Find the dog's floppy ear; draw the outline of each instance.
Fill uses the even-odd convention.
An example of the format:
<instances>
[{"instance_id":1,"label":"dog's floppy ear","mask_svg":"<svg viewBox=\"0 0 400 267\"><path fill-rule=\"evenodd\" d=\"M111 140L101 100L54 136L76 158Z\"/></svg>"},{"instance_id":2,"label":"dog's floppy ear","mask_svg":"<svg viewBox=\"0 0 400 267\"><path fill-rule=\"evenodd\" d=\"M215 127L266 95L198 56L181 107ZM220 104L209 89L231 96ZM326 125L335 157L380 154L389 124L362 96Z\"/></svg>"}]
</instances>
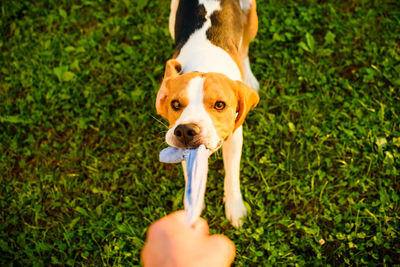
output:
<instances>
[{"instance_id":1,"label":"dog's floppy ear","mask_svg":"<svg viewBox=\"0 0 400 267\"><path fill-rule=\"evenodd\" d=\"M178 61L174 59L171 59L167 61L164 75L163 81L159 90L157 94L156 103L156 107L157 113L165 118L167 117L167 108L164 104L169 92L168 93L169 90L167 86L167 81L172 78L179 76L179 72L181 71L181 65Z\"/></svg>"},{"instance_id":2,"label":"dog's floppy ear","mask_svg":"<svg viewBox=\"0 0 400 267\"><path fill-rule=\"evenodd\" d=\"M242 82L238 81L236 81L237 93L238 100L237 115L235 122L235 126L234 130L236 130L239 126L243 124L245 118L250 109L254 107L258 104L259 100L259 96L257 92L253 89L246 85Z\"/></svg>"}]
</instances>

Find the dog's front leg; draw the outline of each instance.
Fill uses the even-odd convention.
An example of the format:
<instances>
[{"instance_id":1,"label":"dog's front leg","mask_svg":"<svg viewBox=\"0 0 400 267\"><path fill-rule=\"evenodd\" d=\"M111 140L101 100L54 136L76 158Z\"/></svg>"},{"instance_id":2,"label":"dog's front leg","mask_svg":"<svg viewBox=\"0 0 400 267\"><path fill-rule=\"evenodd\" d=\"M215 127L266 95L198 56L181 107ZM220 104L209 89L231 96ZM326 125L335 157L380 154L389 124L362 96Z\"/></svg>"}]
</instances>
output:
<instances>
[{"instance_id":1,"label":"dog's front leg","mask_svg":"<svg viewBox=\"0 0 400 267\"><path fill-rule=\"evenodd\" d=\"M186 160L183 160L182 162L182 166L184 174L185 183L186 183L188 178L187 173Z\"/></svg>"},{"instance_id":2,"label":"dog's front leg","mask_svg":"<svg viewBox=\"0 0 400 267\"><path fill-rule=\"evenodd\" d=\"M243 203L242 196L240 190L240 183L239 179L240 171L240 163L243 139L242 126L240 126L227 141L223 144L223 157L225 169L225 179L224 183L225 199L225 208L226 216L233 226L237 228L241 227L243 223L241 219L246 216L247 212L246 208Z\"/></svg>"}]
</instances>

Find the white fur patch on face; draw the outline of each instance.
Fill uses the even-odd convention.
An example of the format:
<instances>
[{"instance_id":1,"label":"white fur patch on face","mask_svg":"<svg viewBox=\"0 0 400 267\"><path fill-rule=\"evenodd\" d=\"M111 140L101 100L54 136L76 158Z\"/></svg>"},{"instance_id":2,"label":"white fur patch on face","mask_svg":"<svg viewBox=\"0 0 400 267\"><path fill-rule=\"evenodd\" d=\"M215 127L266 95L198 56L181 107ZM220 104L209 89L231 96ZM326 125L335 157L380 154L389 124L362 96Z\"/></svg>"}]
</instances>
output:
<instances>
[{"instance_id":1,"label":"white fur patch on face","mask_svg":"<svg viewBox=\"0 0 400 267\"><path fill-rule=\"evenodd\" d=\"M175 147L179 146L179 143L174 134L175 129L178 125L185 124L196 124L200 129L200 143L205 145L209 149L213 151L217 149L221 145L222 141L218 135L216 130L213 125L212 120L205 108L203 102L204 95L203 86L204 82L204 78L198 77L194 77L189 83L186 89L189 103L184 109L178 120L175 123L168 131L166 135L166 141L168 145Z\"/></svg>"},{"instance_id":2,"label":"white fur patch on face","mask_svg":"<svg viewBox=\"0 0 400 267\"><path fill-rule=\"evenodd\" d=\"M206 17L206 21L201 28L197 30L191 35L189 39L181 49L177 59L181 64L183 73L194 72L192 71L207 72L215 72L224 74L232 80L242 80L240 71L237 65L230 55L226 51L219 47L214 45L207 39L206 32L211 26L210 16L216 11L220 9L220 2L215 0L199 0L199 4L203 4L207 12Z\"/></svg>"}]
</instances>

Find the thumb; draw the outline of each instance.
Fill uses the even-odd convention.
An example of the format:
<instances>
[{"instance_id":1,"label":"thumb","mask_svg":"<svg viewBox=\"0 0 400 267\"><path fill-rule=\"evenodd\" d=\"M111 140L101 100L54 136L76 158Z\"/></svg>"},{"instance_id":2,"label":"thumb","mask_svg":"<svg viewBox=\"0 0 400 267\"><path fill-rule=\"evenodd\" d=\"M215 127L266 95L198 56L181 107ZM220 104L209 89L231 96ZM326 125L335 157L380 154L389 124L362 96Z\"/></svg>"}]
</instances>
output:
<instances>
[{"instance_id":1,"label":"thumb","mask_svg":"<svg viewBox=\"0 0 400 267\"><path fill-rule=\"evenodd\" d=\"M202 236L210 234L209 233L209 227L207 222L203 218L199 218L191 227L193 231L194 230L195 233Z\"/></svg>"},{"instance_id":2,"label":"thumb","mask_svg":"<svg viewBox=\"0 0 400 267\"><path fill-rule=\"evenodd\" d=\"M210 249L214 252L218 252L219 255L223 255L224 256L219 258L222 260L220 266L230 266L232 263L235 257L236 253L236 249L234 244L232 240L225 236L217 234L213 234L215 235L210 236Z\"/></svg>"}]
</instances>

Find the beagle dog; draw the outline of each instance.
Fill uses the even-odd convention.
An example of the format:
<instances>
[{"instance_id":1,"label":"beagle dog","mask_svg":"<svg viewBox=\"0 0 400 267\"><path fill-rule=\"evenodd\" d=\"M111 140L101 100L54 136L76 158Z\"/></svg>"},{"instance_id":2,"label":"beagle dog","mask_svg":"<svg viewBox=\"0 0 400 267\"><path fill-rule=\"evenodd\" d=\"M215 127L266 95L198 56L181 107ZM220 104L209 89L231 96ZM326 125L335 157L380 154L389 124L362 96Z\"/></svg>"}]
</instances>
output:
<instances>
[{"instance_id":1,"label":"beagle dog","mask_svg":"<svg viewBox=\"0 0 400 267\"><path fill-rule=\"evenodd\" d=\"M169 121L169 129L166 135L166 141L170 146L182 148L195 148L202 144L212 153L222 146L225 175L224 189L225 193L225 214L235 228L242 226L241 218L246 216L247 211L242 199L239 182L240 162L243 139L242 125L248 112L259 103L258 82L251 71L248 56L249 43L256 37L258 26L255 0L172 0L169 21L170 34L175 41L175 53L172 59L167 61L163 80L157 95L156 104L157 113ZM185 162L183 164L184 173L187 180Z\"/></svg>"}]
</instances>

